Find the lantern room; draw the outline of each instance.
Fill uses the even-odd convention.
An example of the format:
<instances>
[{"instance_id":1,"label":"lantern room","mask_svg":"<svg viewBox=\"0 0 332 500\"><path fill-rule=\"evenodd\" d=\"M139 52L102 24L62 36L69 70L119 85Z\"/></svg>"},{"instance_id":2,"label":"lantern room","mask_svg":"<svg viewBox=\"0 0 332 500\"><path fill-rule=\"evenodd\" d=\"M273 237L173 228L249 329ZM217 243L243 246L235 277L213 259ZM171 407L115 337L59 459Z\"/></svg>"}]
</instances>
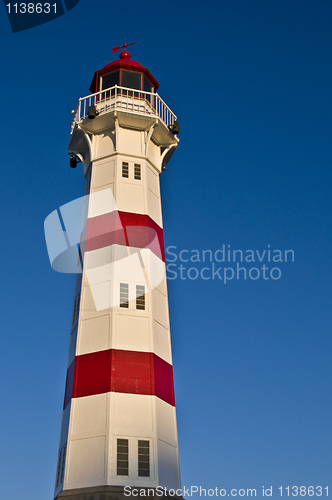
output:
<instances>
[{"instance_id":1,"label":"lantern room","mask_svg":"<svg viewBox=\"0 0 332 500\"><path fill-rule=\"evenodd\" d=\"M178 143L179 124L175 115L158 94L157 91L159 84L149 70L136 61L131 60L131 55L126 49L127 45L125 41L124 49L117 60L111 62L99 70L95 71L91 84L89 88L92 94L80 99L73 113L73 118L71 126L71 133L70 150L75 151L78 147L82 148L81 141L89 143L90 137L83 139L84 134L89 133L95 134L99 131L109 129L120 138L122 128L147 132L145 148L147 153L150 140L156 145L163 148L176 147ZM122 47L115 47L112 52L122 49Z\"/></svg>"},{"instance_id":2,"label":"lantern room","mask_svg":"<svg viewBox=\"0 0 332 500\"><path fill-rule=\"evenodd\" d=\"M145 68L138 62L131 60L131 55L126 49L120 53L120 58L108 64L101 69L96 71L89 89L93 94L110 88L116 85L122 87L138 90L138 91L155 93L160 85L147 68Z\"/></svg>"}]
</instances>

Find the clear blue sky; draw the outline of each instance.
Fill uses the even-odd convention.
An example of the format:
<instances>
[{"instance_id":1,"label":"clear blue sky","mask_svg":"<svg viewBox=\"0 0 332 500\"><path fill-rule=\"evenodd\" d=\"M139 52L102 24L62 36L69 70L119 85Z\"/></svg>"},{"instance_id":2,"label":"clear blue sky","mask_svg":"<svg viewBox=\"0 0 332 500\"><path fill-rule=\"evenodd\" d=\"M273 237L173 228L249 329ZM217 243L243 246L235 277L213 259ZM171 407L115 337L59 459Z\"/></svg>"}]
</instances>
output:
<instances>
[{"instance_id":1,"label":"clear blue sky","mask_svg":"<svg viewBox=\"0 0 332 500\"><path fill-rule=\"evenodd\" d=\"M331 486L332 425L331 372L331 305L332 71L332 3L327 0L225 0L200 2L118 2L82 0L67 14L43 26L12 35L4 6L0 17L1 69L1 250L1 397L1 499L52 500L62 409L75 277L51 271L45 244L42 222L51 211L83 194L84 182L81 169L70 170L67 152L71 115L79 97L86 96L94 71L113 60L112 47L135 39L131 57L147 67L160 83L159 94L179 117L181 144L161 178L166 246L192 250L240 249L244 250L293 249L296 261L274 263L282 272L280 279L215 280L168 280L182 483L210 488L256 488L260 497L261 488L273 486L273 497L278 497L278 486ZM181 263L202 270L204 263ZM246 268L261 267L262 263L245 263Z\"/></svg>"}]
</instances>

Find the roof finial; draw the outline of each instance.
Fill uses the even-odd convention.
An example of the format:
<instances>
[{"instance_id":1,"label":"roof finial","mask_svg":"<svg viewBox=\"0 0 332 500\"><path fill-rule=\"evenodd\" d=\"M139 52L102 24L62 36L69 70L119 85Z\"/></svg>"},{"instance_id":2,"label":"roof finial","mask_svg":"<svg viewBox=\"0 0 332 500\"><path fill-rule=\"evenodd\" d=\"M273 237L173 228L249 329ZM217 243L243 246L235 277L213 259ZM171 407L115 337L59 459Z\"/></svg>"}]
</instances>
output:
<instances>
[{"instance_id":1,"label":"roof finial","mask_svg":"<svg viewBox=\"0 0 332 500\"><path fill-rule=\"evenodd\" d=\"M130 53L126 50L127 46L128 46L135 43L136 42L132 42L128 44L126 43L126 39L125 37L125 42L123 46L117 46L112 49L112 53L116 52L122 48L126 49L120 53L120 58L123 59L130 59L131 57Z\"/></svg>"}]
</instances>

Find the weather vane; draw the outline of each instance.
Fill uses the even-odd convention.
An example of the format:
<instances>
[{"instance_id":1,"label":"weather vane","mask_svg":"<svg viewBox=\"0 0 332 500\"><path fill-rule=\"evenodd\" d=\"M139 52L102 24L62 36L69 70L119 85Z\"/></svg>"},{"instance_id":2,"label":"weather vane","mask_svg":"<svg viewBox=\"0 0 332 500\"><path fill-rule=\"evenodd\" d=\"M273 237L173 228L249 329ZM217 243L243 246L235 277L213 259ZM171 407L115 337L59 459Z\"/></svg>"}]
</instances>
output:
<instances>
[{"instance_id":1,"label":"weather vane","mask_svg":"<svg viewBox=\"0 0 332 500\"><path fill-rule=\"evenodd\" d=\"M127 46L128 46L135 43L136 42L132 42L128 44L126 43L126 39L125 37L125 42L123 46L117 46L113 48L112 49L112 53L116 52L122 48L125 48L126 50Z\"/></svg>"}]
</instances>

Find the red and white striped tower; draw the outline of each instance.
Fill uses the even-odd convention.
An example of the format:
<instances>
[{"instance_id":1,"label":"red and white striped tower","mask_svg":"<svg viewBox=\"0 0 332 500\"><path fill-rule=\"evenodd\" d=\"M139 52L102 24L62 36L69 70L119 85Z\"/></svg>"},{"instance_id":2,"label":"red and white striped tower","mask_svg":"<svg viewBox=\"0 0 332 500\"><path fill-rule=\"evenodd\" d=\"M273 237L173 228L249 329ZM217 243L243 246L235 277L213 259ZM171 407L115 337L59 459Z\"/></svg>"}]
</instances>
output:
<instances>
[{"instance_id":1,"label":"red and white striped tower","mask_svg":"<svg viewBox=\"0 0 332 500\"><path fill-rule=\"evenodd\" d=\"M82 234L81 249L84 254L82 274L77 276L59 454L54 498L72 500L106 500L124 497L124 487L180 489L180 480L176 421L163 238L159 176L178 144L178 123L174 114L156 93L159 84L147 69L131 59L126 44L118 59L95 72L90 89L94 94L80 100L74 114L69 148L72 167L78 157L83 163L89 197L87 221Z\"/></svg>"}]
</instances>

